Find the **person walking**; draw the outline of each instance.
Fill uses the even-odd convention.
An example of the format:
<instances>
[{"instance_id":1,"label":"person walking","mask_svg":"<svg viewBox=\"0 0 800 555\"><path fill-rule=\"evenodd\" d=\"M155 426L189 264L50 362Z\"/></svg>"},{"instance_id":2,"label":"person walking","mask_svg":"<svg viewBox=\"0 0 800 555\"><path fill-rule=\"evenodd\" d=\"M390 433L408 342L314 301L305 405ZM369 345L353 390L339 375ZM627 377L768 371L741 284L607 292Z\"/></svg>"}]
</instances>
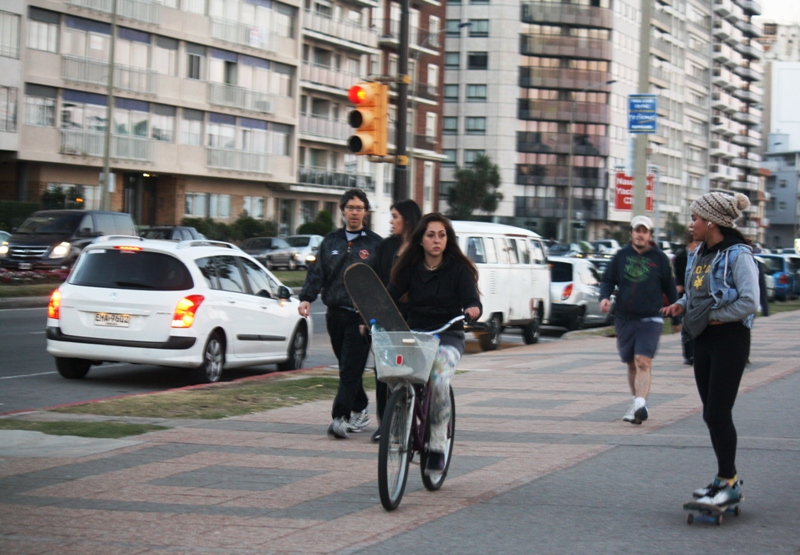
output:
<instances>
[{"instance_id":1,"label":"person walking","mask_svg":"<svg viewBox=\"0 0 800 555\"><path fill-rule=\"evenodd\" d=\"M697 243L692 236L691 232L687 232L684 246L678 250L673 260L673 266L675 275L676 289L679 297L683 295L685 291L686 270L688 257L688 253L692 251L697 247ZM682 316L673 318L673 330L681 333L681 339L683 359L684 364L689 365L693 365L693 345L692 340L688 333L682 326Z\"/></svg>"},{"instance_id":2,"label":"person walking","mask_svg":"<svg viewBox=\"0 0 800 555\"><path fill-rule=\"evenodd\" d=\"M370 422L367 410L368 399L363 387L363 375L370 349L370 339L360 331L361 317L354 307L343 281L344 272L351 264L359 262L370 264L375 256L381 237L364 226L364 219L369 210L369 200L361 189L350 189L342 195L339 204L344 220L344 227L327 234L319 246L317 262L308 273L300 295L301 302L298 309L301 316L309 317L311 304L321 292L323 302L326 306L326 325L333 350L339 364L339 385L332 409L332 420L327 433L339 439L349 438L349 432L362 432Z\"/></svg>"},{"instance_id":3,"label":"person walking","mask_svg":"<svg viewBox=\"0 0 800 555\"><path fill-rule=\"evenodd\" d=\"M391 236L383 240L378 247L373 263L373 267L384 285L388 286L390 280L392 267L408 246L415 228L422 216L421 210L416 202L412 198L395 202L390 208L391 219L390 223L391 231ZM380 423L388 398L388 389L387 384L378 380L376 372L376 413ZM380 425L370 440L374 442L379 441L381 432ZM402 315L407 319L407 311L404 303L400 303L398 307Z\"/></svg>"},{"instance_id":4,"label":"person walking","mask_svg":"<svg viewBox=\"0 0 800 555\"><path fill-rule=\"evenodd\" d=\"M652 241L653 222L648 216L638 215L631 220L631 241L616 253L605 270L600 289L600 309L607 313L611 307L610 298L616 287L617 293L614 312L617 347L621 360L628 366L628 384L633 397L630 408L622 419L637 425L648 419L647 397L651 386L651 367L658 345L663 326L663 319L659 311L665 306L665 297L669 303L674 303L677 296L669 258Z\"/></svg>"},{"instance_id":5,"label":"person walking","mask_svg":"<svg viewBox=\"0 0 800 555\"><path fill-rule=\"evenodd\" d=\"M731 415L750 350L751 328L759 300L758 270L749 242L735 227L734 222L750 204L746 196L739 193L732 195L721 192L712 192L699 197L691 206L691 231L699 246L689 257L685 296L662 310L663 315L672 316L684 314L684 324L694 340L694 371L697 388L703 405L703 418L709 430L712 446L717 459L717 474L710 484L693 492L699 503L721 506L741 499L740 482L735 462L738 436Z\"/></svg>"},{"instance_id":6,"label":"person walking","mask_svg":"<svg viewBox=\"0 0 800 555\"><path fill-rule=\"evenodd\" d=\"M449 220L441 214L432 213L423 216L412 236L408 246L392 269L389 291L396 303L407 294L408 323L412 329L423 331L435 330L463 312L473 322L480 317L482 310L478 288L478 270L459 248L454 230ZM446 330L437 334L440 338L440 345L433 364L430 381L432 391L430 413L430 452L425 471L428 475L441 473L445 467L446 428L451 412L449 392L451 379L465 348L465 337L463 322L459 321Z\"/></svg>"}]
</instances>

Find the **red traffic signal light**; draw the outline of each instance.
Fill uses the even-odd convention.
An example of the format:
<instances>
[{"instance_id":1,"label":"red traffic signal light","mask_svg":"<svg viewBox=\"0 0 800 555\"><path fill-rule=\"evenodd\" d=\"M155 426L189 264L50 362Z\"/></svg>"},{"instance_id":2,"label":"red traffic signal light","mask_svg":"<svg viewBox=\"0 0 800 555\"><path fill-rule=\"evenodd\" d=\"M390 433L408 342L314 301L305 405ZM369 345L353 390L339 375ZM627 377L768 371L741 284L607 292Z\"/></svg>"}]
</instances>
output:
<instances>
[{"instance_id":1,"label":"red traffic signal light","mask_svg":"<svg viewBox=\"0 0 800 555\"><path fill-rule=\"evenodd\" d=\"M347 141L348 150L356 154L367 155L385 156L387 152L388 124L388 86L373 82L361 82L351 87L348 92L348 99L357 107L348 114L348 124L355 129L355 134L349 137Z\"/></svg>"}]
</instances>

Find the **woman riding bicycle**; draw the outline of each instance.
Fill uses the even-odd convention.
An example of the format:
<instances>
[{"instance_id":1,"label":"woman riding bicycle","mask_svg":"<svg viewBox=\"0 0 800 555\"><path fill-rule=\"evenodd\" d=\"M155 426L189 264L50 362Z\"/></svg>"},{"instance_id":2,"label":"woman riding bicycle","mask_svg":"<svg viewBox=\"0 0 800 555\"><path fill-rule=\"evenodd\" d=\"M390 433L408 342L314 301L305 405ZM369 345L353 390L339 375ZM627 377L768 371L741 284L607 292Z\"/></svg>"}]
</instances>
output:
<instances>
[{"instance_id":1,"label":"woman riding bicycle","mask_svg":"<svg viewBox=\"0 0 800 555\"><path fill-rule=\"evenodd\" d=\"M424 331L437 329L456 316L465 313L470 320L478 320L482 311L477 285L478 269L462 252L457 243L455 233L448 219L441 214L432 213L424 216L413 233L409 245L392 269L388 290L397 304L404 300L408 311L408 324L412 329ZM460 320L445 331L439 333L440 344L431 373L432 393L430 415L430 452L425 470L427 474L441 473L445 467L446 425L450 417L449 384L466 345L463 324Z\"/></svg>"}]
</instances>

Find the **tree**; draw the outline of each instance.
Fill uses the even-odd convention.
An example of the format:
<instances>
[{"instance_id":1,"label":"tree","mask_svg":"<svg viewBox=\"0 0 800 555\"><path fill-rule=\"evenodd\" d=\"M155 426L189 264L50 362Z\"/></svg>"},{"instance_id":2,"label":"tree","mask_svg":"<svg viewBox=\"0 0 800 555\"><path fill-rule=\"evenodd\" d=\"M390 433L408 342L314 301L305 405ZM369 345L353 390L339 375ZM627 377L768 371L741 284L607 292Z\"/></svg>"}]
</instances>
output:
<instances>
[{"instance_id":1,"label":"tree","mask_svg":"<svg viewBox=\"0 0 800 555\"><path fill-rule=\"evenodd\" d=\"M666 228L668 240L675 242L677 240L682 242L688 230L688 226L679 223L677 214L673 213L668 213L667 216Z\"/></svg>"},{"instance_id":2,"label":"tree","mask_svg":"<svg viewBox=\"0 0 800 555\"><path fill-rule=\"evenodd\" d=\"M448 190L450 211L449 216L455 220L465 220L472 219L474 212L479 210L488 213L494 212L498 208L499 202L504 197L498 190L501 184L499 167L491 161L490 157L480 153L475 159L471 166L466 168L456 168L455 177L455 185Z\"/></svg>"},{"instance_id":3,"label":"tree","mask_svg":"<svg viewBox=\"0 0 800 555\"><path fill-rule=\"evenodd\" d=\"M307 222L299 226L296 231L297 234L304 234L311 235L315 234L324 236L335 229L331 213L326 210L322 210L317 213L315 219L311 222Z\"/></svg>"}]
</instances>

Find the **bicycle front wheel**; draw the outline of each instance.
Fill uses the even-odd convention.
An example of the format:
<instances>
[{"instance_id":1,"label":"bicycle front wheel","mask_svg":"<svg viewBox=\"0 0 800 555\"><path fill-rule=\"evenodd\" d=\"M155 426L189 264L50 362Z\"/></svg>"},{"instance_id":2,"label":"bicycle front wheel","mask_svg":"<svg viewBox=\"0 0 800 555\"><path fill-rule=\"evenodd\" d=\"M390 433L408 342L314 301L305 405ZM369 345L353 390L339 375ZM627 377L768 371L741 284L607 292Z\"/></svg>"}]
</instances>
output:
<instances>
[{"instance_id":1,"label":"bicycle front wheel","mask_svg":"<svg viewBox=\"0 0 800 555\"><path fill-rule=\"evenodd\" d=\"M411 401L406 387L399 387L392 394L387 404L381 425L382 429L379 446L378 477L379 492L382 505L388 511L395 510L399 505L403 495L407 480L410 459Z\"/></svg>"},{"instance_id":2,"label":"bicycle front wheel","mask_svg":"<svg viewBox=\"0 0 800 555\"><path fill-rule=\"evenodd\" d=\"M450 418L447 424L447 437L445 447L445 465L444 470L440 473L426 474L425 470L427 465L427 460L429 451L430 431L430 411L426 418L425 431L425 447L420 457L420 464L423 483L428 490L433 491L440 489L444 482L448 472L451 460L453 450L456 418L456 411L454 393L452 387L449 388L450 404Z\"/></svg>"}]
</instances>

